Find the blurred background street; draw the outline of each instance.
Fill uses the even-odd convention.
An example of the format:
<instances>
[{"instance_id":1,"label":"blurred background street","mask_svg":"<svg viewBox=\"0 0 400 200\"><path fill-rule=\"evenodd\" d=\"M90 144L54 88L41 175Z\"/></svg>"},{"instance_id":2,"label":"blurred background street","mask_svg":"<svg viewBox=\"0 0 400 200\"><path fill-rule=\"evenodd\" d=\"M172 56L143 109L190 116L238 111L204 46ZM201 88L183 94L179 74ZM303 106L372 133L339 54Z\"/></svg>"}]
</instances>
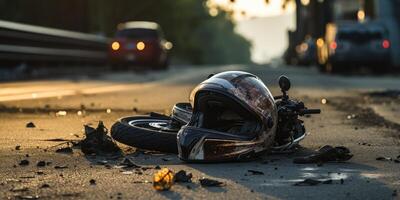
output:
<instances>
[{"instance_id":1,"label":"blurred background street","mask_svg":"<svg viewBox=\"0 0 400 200\"><path fill-rule=\"evenodd\" d=\"M100 0L43 0L39 2L17 0L0 0L0 124L0 199L240 199L396 199L400 190L399 172L400 152L399 140L400 128L400 0L199 0L175 1L161 0L147 1L125 0L112 1ZM231 70L246 71L256 75L265 83L274 95L280 95L277 78L281 75L287 75L291 81L290 97L301 100L311 108L321 108L321 115L303 118L308 134L299 151L291 154L269 154L250 162L213 164L188 164L179 160L176 155L145 152L120 144L126 155L143 168L128 172L116 166L120 158L86 156L78 149L73 149L73 154L61 154L55 152L62 140L78 140L84 137L83 124L96 125L101 119L109 129L120 117L156 112L168 115L176 102L187 102L191 90L211 74ZM325 145L349 147L354 156L349 162L299 165L292 163L294 157L306 154ZM177 184L168 192L157 192L152 188L151 181L156 166L167 167L175 171L184 170L193 173L193 183ZM197 181L202 177L214 178L225 183L223 188L202 188ZM299 187L292 184L308 178L333 180L332 184ZM36 167L38 161L51 162L44 167ZM249 174L248 170L260 170L264 175ZM30 160L27 166L20 165L20 160ZM32 121L34 128L26 127Z\"/></svg>"}]
</instances>

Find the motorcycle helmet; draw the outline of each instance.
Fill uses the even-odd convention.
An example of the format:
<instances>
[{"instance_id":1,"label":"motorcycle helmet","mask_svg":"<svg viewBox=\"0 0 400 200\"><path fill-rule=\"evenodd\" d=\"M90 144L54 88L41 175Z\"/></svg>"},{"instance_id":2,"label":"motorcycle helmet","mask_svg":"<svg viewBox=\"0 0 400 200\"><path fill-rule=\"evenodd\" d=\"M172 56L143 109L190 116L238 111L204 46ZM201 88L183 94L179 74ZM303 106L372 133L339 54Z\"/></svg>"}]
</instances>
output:
<instances>
[{"instance_id":1,"label":"motorcycle helmet","mask_svg":"<svg viewBox=\"0 0 400 200\"><path fill-rule=\"evenodd\" d=\"M190 94L190 102L193 108L193 114L188 124L182 127L178 133L177 137L179 156L181 160L193 162L199 161L208 162L214 162L244 160L249 159L267 150L273 145L277 123L277 110L274 99L269 90L259 78L252 74L240 71L227 71L212 76L198 85Z\"/></svg>"}]
</instances>

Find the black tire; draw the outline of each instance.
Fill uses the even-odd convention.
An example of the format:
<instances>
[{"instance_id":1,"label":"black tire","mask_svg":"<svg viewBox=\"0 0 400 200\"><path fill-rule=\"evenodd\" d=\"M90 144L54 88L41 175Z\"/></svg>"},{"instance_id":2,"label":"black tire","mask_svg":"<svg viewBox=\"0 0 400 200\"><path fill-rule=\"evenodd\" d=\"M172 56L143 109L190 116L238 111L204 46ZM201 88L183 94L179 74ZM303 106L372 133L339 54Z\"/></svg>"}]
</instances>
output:
<instances>
[{"instance_id":1,"label":"black tire","mask_svg":"<svg viewBox=\"0 0 400 200\"><path fill-rule=\"evenodd\" d=\"M111 131L111 136L117 141L124 144L138 148L143 149L177 154L178 153L176 136L179 129L175 130L168 130L166 131L149 126L149 123L154 122L167 123L171 123L171 120L168 116L137 116L121 118L112 126Z\"/></svg>"}]
</instances>

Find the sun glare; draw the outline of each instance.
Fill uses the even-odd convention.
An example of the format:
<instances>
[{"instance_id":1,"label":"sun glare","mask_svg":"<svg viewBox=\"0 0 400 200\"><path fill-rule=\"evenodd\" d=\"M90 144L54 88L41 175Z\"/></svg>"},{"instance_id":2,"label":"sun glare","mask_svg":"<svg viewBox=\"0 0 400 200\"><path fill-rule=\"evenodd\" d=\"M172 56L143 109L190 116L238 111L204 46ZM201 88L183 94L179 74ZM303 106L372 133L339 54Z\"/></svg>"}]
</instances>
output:
<instances>
[{"instance_id":1,"label":"sun glare","mask_svg":"<svg viewBox=\"0 0 400 200\"><path fill-rule=\"evenodd\" d=\"M251 18L258 17L264 17L275 16L293 12L295 8L295 4L292 2L288 4L284 9L282 0L269 0L267 5L266 0L237 0L233 3L229 0L209 0L206 5L211 9L212 8L219 7L225 10L233 11L233 19L238 20Z\"/></svg>"}]
</instances>

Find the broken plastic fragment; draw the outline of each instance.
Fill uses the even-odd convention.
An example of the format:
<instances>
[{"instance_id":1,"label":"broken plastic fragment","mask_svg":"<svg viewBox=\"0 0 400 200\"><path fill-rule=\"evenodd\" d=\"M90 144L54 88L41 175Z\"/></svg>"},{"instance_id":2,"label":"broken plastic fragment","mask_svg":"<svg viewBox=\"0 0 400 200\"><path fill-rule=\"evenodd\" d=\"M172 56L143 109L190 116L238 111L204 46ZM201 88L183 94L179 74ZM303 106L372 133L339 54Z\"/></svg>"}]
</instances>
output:
<instances>
[{"instance_id":1,"label":"broken plastic fragment","mask_svg":"<svg viewBox=\"0 0 400 200\"><path fill-rule=\"evenodd\" d=\"M58 111L56 114L56 116L66 116L67 115L67 111Z\"/></svg>"},{"instance_id":2,"label":"broken plastic fragment","mask_svg":"<svg viewBox=\"0 0 400 200\"><path fill-rule=\"evenodd\" d=\"M199 180L201 185L201 186L206 187L219 187L223 186L224 183L217 180L210 179L206 178L203 177L203 178Z\"/></svg>"},{"instance_id":3,"label":"broken plastic fragment","mask_svg":"<svg viewBox=\"0 0 400 200\"><path fill-rule=\"evenodd\" d=\"M63 147L65 148L60 148L56 150L57 153L61 153L72 154L73 152L73 151L71 147Z\"/></svg>"},{"instance_id":4,"label":"broken plastic fragment","mask_svg":"<svg viewBox=\"0 0 400 200\"><path fill-rule=\"evenodd\" d=\"M329 161L343 162L348 160L352 158L353 156L348 148L347 148L343 146L333 147L329 145L326 145L313 154L303 157L299 157L294 159L293 162L297 164L318 163L331 162Z\"/></svg>"},{"instance_id":5,"label":"broken plastic fragment","mask_svg":"<svg viewBox=\"0 0 400 200\"><path fill-rule=\"evenodd\" d=\"M249 170L247 171L253 175L264 175L264 173L260 171L253 170Z\"/></svg>"},{"instance_id":6,"label":"broken plastic fragment","mask_svg":"<svg viewBox=\"0 0 400 200\"><path fill-rule=\"evenodd\" d=\"M390 157L377 157L376 160L381 161L392 161L392 158Z\"/></svg>"},{"instance_id":7,"label":"broken plastic fragment","mask_svg":"<svg viewBox=\"0 0 400 200\"><path fill-rule=\"evenodd\" d=\"M46 162L44 161L40 161L37 163L37 167L42 167L46 166Z\"/></svg>"},{"instance_id":8,"label":"broken plastic fragment","mask_svg":"<svg viewBox=\"0 0 400 200\"><path fill-rule=\"evenodd\" d=\"M129 168L140 168L140 166L135 164L131 159L126 157L126 158L123 159L123 160L119 165Z\"/></svg>"},{"instance_id":9,"label":"broken plastic fragment","mask_svg":"<svg viewBox=\"0 0 400 200\"><path fill-rule=\"evenodd\" d=\"M167 168L163 168L154 174L153 181L153 185L154 189L161 191L168 190L171 188L174 182L174 174L171 170Z\"/></svg>"},{"instance_id":10,"label":"broken plastic fragment","mask_svg":"<svg viewBox=\"0 0 400 200\"><path fill-rule=\"evenodd\" d=\"M295 183L294 186L314 186L322 183L323 184L332 184L332 180L330 179L322 181L313 179L305 179L305 180Z\"/></svg>"},{"instance_id":11,"label":"broken plastic fragment","mask_svg":"<svg viewBox=\"0 0 400 200\"><path fill-rule=\"evenodd\" d=\"M19 164L20 166L24 166L29 165L29 161L27 160L21 160Z\"/></svg>"},{"instance_id":12,"label":"broken plastic fragment","mask_svg":"<svg viewBox=\"0 0 400 200\"><path fill-rule=\"evenodd\" d=\"M30 122L26 124L26 128L35 128L36 127L34 123L32 122Z\"/></svg>"},{"instance_id":13,"label":"broken plastic fragment","mask_svg":"<svg viewBox=\"0 0 400 200\"><path fill-rule=\"evenodd\" d=\"M81 146L81 149L84 154L102 154L119 153L122 151L112 139L111 137L107 135L108 131L108 130L104 125L102 121L99 121L97 128L94 128L88 125L84 125L85 133L85 138L80 142Z\"/></svg>"},{"instance_id":14,"label":"broken plastic fragment","mask_svg":"<svg viewBox=\"0 0 400 200\"><path fill-rule=\"evenodd\" d=\"M192 176L192 174L190 173L185 172L187 171L181 170L179 171L175 174L175 182L191 182Z\"/></svg>"}]
</instances>

